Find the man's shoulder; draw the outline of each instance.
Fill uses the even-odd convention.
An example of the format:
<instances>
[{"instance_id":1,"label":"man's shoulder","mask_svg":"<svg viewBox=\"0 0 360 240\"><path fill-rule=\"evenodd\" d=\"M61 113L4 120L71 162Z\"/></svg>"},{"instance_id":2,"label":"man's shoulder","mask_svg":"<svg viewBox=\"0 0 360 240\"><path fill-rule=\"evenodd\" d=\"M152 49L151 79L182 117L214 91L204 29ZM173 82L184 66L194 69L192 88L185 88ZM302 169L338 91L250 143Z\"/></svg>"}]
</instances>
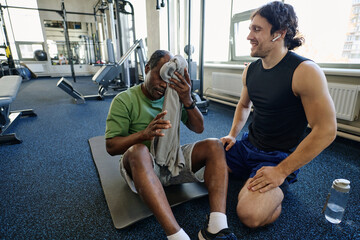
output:
<instances>
[{"instance_id":1,"label":"man's shoulder","mask_svg":"<svg viewBox=\"0 0 360 240\"><path fill-rule=\"evenodd\" d=\"M123 91L116 95L115 99L118 100L130 100L139 95L141 90L140 84L135 86L131 87L124 91Z\"/></svg>"},{"instance_id":2,"label":"man's shoulder","mask_svg":"<svg viewBox=\"0 0 360 240\"><path fill-rule=\"evenodd\" d=\"M142 101L138 91L139 85L130 88L117 94L113 99L111 105L110 110L111 108L110 112L117 112L115 113L124 112L128 112L132 111L133 108L139 106L139 101Z\"/></svg>"},{"instance_id":3,"label":"man's shoulder","mask_svg":"<svg viewBox=\"0 0 360 240\"><path fill-rule=\"evenodd\" d=\"M258 59L250 63L247 67L247 72L251 73L252 71L261 69L262 62L261 58Z\"/></svg>"},{"instance_id":4,"label":"man's shoulder","mask_svg":"<svg viewBox=\"0 0 360 240\"><path fill-rule=\"evenodd\" d=\"M306 60L302 62L301 62L298 67L297 66L296 72L301 75L310 75L310 76L314 75L323 74L323 72L319 66L319 65L314 62L310 60Z\"/></svg>"},{"instance_id":5,"label":"man's shoulder","mask_svg":"<svg viewBox=\"0 0 360 240\"><path fill-rule=\"evenodd\" d=\"M305 61L312 61L311 59L307 58L296 53L292 51L289 51L288 53L288 57L287 62L292 61L298 62L299 64Z\"/></svg>"},{"instance_id":6,"label":"man's shoulder","mask_svg":"<svg viewBox=\"0 0 360 240\"><path fill-rule=\"evenodd\" d=\"M319 90L318 86L326 86L326 80L327 82L325 75L323 71L315 62L311 61L303 61L297 68L294 73L293 78L293 88L294 92L300 95L305 92L312 91L316 90L315 91Z\"/></svg>"},{"instance_id":7,"label":"man's shoulder","mask_svg":"<svg viewBox=\"0 0 360 240\"><path fill-rule=\"evenodd\" d=\"M141 85L136 85L134 86L133 86L124 91L123 93L125 93L129 95L138 95L141 91Z\"/></svg>"},{"instance_id":8,"label":"man's shoulder","mask_svg":"<svg viewBox=\"0 0 360 240\"><path fill-rule=\"evenodd\" d=\"M248 65L249 67L253 67L257 66L262 63L262 59L261 58L257 58L259 59L253 61L249 64Z\"/></svg>"}]
</instances>

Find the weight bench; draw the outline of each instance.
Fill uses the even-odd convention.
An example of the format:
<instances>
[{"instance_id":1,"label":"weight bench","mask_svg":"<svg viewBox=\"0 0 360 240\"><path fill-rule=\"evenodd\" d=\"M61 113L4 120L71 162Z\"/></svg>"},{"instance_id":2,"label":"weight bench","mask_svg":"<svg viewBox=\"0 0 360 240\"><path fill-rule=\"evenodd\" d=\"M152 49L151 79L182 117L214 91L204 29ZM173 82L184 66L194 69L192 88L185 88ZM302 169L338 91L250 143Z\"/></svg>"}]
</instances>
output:
<instances>
[{"instance_id":1,"label":"weight bench","mask_svg":"<svg viewBox=\"0 0 360 240\"><path fill-rule=\"evenodd\" d=\"M0 78L0 144L17 144L22 142L22 140L18 138L15 133L8 134L4 134L9 127L18 117L25 116L36 116L32 109L21 110L15 111L10 111L10 105L15 99L20 86L22 80L21 76L15 75L10 75L8 76L4 76Z\"/></svg>"}]
</instances>

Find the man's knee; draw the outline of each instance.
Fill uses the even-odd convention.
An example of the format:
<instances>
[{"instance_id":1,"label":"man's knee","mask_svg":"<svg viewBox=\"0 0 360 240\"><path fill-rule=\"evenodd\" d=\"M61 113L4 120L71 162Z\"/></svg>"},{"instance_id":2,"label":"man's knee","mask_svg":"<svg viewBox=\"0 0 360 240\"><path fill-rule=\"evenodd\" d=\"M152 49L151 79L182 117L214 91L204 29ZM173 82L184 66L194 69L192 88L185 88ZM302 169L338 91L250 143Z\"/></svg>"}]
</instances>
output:
<instances>
[{"instance_id":1,"label":"man's knee","mask_svg":"<svg viewBox=\"0 0 360 240\"><path fill-rule=\"evenodd\" d=\"M238 216L240 221L245 225L250 228L256 228L262 226L262 222L259 216L253 208L249 208L245 206L238 204L237 209L237 214Z\"/></svg>"},{"instance_id":2,"label":"man's knee","mask_svg":"<svg viewBox=\"0 0 360 240\"><path fill-rule=\"evenodd\" d=\"M143 144L135 144L128 149L124 155L123 159L124 163L124 167L128 170L135 168L137 169L138 168L146 166L150 164L150 162L152 167L152 160L150 156L150 153L147 147Z\"/></svg>"},{"instance_id":3,"label":"man's knee","mask_svg":"<svg viewBox=\"0 0 360 240\"><path fill-rule=\"evenodd\" d=\"M208 141L209 145L210 146L212 151L217 151L225 149L223 147L223 146L222 142L219 139L215 138L208 138L210 139L205 139Z\"/></svg>"},{"instance_id":4,"label":"man's knee","mask_svg":"<svg viewBox=\"0 0 360 240\"><path fill-rule=\"evenodd\" d=\"M236 210L240 221L245 225L250 228L256 228L264 226L273 222L278 218L281 212L281 205L278 206L273 213L274 214L267 215L262 212L259 211L259 207L254 207L253 205L239 202Z\"/></svg>"},{"instance_id":5,"label":"man's knee","mask_svg":"<svg viewBox=\"0 0 360 240\"><path fill-rule=\"evenodd\" d=\"M225 158L225 154L224 149L220 140L215 138L209 138L204 140L203 140L196 143L192 153L192 169L195 173L197 171L204 166L217 166L214 168L221 169L222 166L227 167Z\"/></svg>"},{"instance_id":6,"label":"man's knee","mask_svg":"<svg viewBox=\"0 0 360 240\"><path fill-rule=\"evenodd\" d=\"M210 138L205 140L204 140L206 144L203 150L206 155L205 157L206 159L206 165L216 165L218 169L222 168L223 166L227 171L227 167L225 155L225 151L221 141L218 139L214 138Z\"/></svg>"},{"instance_id":7,"label":"man's knee","mask_svg":"<svg viewBox=\"0 0 360 240\"><path fill-rule=\"evenodd\" d=\"M208 156L219 156L217 155L225 156L225 152L221 141L219 139L215 138L209 138L200 142L201 144L199 151L201 151Z\"/></svg>"}]
</instances>

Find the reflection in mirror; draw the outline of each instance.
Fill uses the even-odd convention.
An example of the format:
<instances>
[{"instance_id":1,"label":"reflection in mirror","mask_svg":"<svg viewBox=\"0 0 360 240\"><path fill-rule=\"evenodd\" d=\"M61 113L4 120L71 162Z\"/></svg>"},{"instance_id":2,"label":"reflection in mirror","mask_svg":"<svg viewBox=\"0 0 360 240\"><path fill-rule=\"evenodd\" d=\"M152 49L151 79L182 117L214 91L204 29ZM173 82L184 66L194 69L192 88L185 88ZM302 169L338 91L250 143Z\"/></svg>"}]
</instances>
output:
<instances>
[{"instance_id":1,"label":"reflection in mirror","mask_svg":"<svg viewBox=\"0 0 360 240\"><path fill-rule=\"evenodd\" d=\"M91 64L95 62L94 47L93 40L91 36L93 31L91 23L75 22L67 22L70 42L70 46L72 53L72 58L73 64ZM68 55L64 32L63 25L63 21L51 20L44 20L45 32L47 41L46 41L52 65L60 65L69 64L70 59Z\"/></svg>"}]
</instances>

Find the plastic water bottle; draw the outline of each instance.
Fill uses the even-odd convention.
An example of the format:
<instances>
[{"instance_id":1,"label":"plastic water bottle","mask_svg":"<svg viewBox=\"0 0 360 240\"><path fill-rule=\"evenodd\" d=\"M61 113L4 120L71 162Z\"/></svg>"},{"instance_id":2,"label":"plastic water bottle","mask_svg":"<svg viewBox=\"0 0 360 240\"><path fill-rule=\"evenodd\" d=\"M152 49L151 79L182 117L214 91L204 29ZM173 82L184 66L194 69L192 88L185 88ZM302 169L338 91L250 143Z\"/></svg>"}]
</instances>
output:
<instances>
[{"instance_id":1,"label":"plastic water bottle","mask_svg":"<svg viewBox=\"0 0 360 240\"><path fill-rule=\"evenodd\" d=\"M339 224L342 220L349 195L350 187L350 181L345 179L335 179L332 184L332 185L328 199L325 212L325 217L328 222L335 224Z\"/></svg>"}]
</instances>

